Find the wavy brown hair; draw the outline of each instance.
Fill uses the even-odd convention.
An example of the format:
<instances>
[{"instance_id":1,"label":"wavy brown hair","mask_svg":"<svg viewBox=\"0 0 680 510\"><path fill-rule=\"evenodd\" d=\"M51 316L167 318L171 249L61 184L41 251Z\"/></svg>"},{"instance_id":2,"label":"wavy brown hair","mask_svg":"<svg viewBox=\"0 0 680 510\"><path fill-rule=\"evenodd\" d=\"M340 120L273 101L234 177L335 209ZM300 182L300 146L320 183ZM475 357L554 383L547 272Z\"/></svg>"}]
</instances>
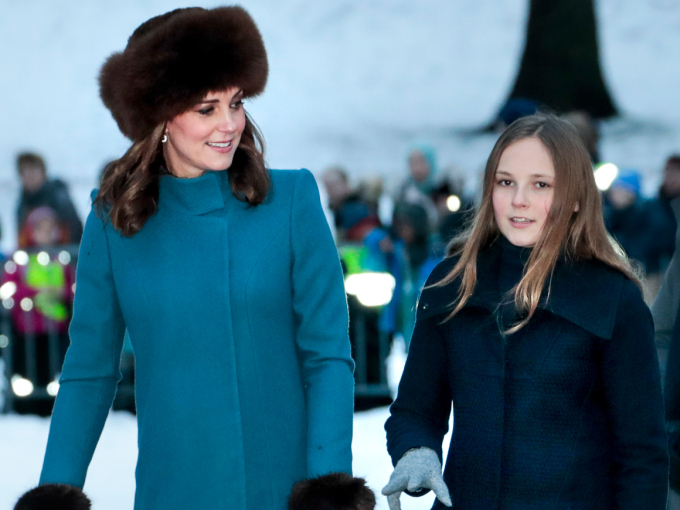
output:
<instances>
[{"instance_id":1,"label":"wavy brown hair","mask_svg":"<svg viewBox=\"0 0 680 510\"><path fill-rule=\"evenodd\" d=\"M622 272L640 287L640 280L624 253L607 233L604 223L600 195L596 185L589 155L572 124L553 115L538 114L519 119L509 126L497 141L487 161L484 177L482 202L480 208L469 229L449 244L447 256L459 255L459 259L452 270L433 286L443 286L460 277L461 281L454 309L445 320L452 318L464 307L474 290L477 280L477 259L479 254L501 235L495 219L492 198L498 164L504 150L517 141L532 137L539 139L550 153L555 171L555 190L552 205L538 241L532 250L519 283L508 292L510 297L513 293L516 309L527 312L525 317L505 332L514 333L527 324L537 309L547 281L552 274L558 259L563 256L571 260L597 259ZM547 295L551 291L548 284Z\"/></svg>"},{"instance_id":2,"label":"wavy brown hair","mask_svg":"<svg viewBox=\"0 0 680 510\"><path fill-rule=\"evenodd\" d=\"M108 165L102 176L99 191L93 203L101 215L108 215L113 227L125 236L132 236L141 230L147 220L157 212L160 176L166 174L161 143L165 128L165 123L159 125L146 137L134 142L122 157ZM227 171L232 192L238 199L254 206L264 202L270 187L270 175L265 167L264 156L265 145L264 139L253 120L246 112L246 122L231 165Z\"/></svg>"}]
</instances>

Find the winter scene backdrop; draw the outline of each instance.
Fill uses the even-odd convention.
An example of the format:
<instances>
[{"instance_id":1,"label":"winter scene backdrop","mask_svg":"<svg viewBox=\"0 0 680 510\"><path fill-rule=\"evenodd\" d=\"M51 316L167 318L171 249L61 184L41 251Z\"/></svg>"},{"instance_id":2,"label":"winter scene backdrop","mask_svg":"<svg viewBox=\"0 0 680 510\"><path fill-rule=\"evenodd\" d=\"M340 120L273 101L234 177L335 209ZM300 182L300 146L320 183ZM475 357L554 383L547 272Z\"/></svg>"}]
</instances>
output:
<instances>
[{"instance_id":1,"label":"winter scene backdrop","mask_svg":"<svg viewBox=\"0 0 680 510\"><path fill-rule=\"evenodd\" d=\"M242 0L260 27L269 53L270 75L266 92L246 105L267 139L267 161L270 168L308 168L318 176L330 164L344 165L355 181L367 175L382 175L389 188L405 176L407 147L416 139L426 139L437 149L440 167L453 166L470 178L468 184L472 190L497 135L476 132L492 120L506 98L516 74L523 47L529 0L418 0ZM105 161L121 156L129 145L98 98L97 73L106 56L121 50L135 27L150 17L188 4L172 0L70 0L66 2L0 0L0 220L3 232L0 251L11 252L15 247L14 211L19 185L13 158L24 149L44 154L50 175L66 181L82 218L89 212L89 194ZM680 150L680 4L674 0L595 0L603 74L622 116L600 124L602 159L642 172L645 194L654 194L665 157ZM99 510L132 509L136 452L136 424L131 414L111 413L84 486ZM3 414L0 418L0 509L10 509L19 494L37 483L50 419ZM378 492L388 479L392 468L386 452L383 424L388 412L384 407L355 415L354 468ZM403 509L430 508L432 496L415 499L404 496ZM395 352L390 365L396 381L403 353ZM386 499L379 497L378 509L387 509ZM219 2L196 2L203 7L215 7Z\"/></svg>"}]
</instances>

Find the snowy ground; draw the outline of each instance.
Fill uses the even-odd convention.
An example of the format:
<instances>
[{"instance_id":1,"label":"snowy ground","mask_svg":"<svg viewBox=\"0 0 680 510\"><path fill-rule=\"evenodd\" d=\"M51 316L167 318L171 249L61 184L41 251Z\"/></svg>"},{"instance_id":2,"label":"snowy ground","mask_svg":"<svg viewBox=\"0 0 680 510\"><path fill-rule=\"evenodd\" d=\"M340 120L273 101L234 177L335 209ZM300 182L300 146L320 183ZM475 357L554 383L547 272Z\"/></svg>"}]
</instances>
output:
<instances>
[{"instance_id":1,"label":"snowy ground","mask_svg":"<svg viewBox=\"0 0 680 510\"><path fill-rule=\"evenodd\" d=\"M85 490L93 501L93 510L132 510L134 498L134 472L136 460L137 429L135 417L126 412L112 412L109 416L89 469ZM50 419L32 416L0 415L0 510L10 510L20 494L37 484L46 445ZM354 420L354 438L352 447L354 459L353 468L355 474L366 478L369 485L378 496L377 510L387 510L386 498L379 495L379 491L388 481L392 468L385 446L384 423L388 416L388 408L381 408L357 414ZM390 382L393 387L397 384L405 359L403 343L396 343L388 362L388 371ZM425 510L431 507L434 496L430 494L421 498L403 497L402 509L407 510ZM445 452L448 444L448 436L445 442Z\"/></svg>"}]
</instances>

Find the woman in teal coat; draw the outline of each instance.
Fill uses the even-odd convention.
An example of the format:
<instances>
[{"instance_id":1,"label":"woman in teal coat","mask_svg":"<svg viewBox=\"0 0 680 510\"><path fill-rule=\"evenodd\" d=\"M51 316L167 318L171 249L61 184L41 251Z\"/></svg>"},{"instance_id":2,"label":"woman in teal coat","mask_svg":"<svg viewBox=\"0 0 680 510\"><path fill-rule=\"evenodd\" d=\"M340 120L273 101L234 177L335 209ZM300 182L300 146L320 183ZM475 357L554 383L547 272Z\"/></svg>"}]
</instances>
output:
<instances>
[{"instance_id":1,"label":"woman in teal coat","mask_svg":"<svg viewBox=\"0 0 680 510\"><path fill-rule=\"evenodd\" d=\"M266 171L259 134L243 109L243 98L259 94L266 83L267 61L261 37L251 17L240 7L179 9L145 22L132 35L125 50L108 58L100 75L101 97L133 146L105 174L86 225L80 253L71 340L63 370L38 492L79 499L86 473L120 379L119 358L126 329L135 351L139 447L135 509L284 510L295 483L306 480L299 501L318 484L343 485L360 501L373 496L360 479L329 473L351 473L353 383L343 278L337 253L322 211L314 178L308 171Z\"/></svg>"}]
</instances>

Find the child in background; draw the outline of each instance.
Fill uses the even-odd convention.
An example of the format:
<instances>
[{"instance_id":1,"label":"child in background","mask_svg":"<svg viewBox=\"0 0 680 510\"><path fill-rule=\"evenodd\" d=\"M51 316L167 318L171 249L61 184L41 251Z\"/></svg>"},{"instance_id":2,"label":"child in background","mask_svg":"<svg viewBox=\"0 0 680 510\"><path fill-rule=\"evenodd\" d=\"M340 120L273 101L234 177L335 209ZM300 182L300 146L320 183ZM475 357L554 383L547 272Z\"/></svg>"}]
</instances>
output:
<instances>
[{"instance_id":1,"label":"child in background","mask_svg":"<svg viewBox=\"0 0 680 510\"><path fill-rule=\"evenodd\" d=\"M75 278L73 268L69 265L70 257L60 256L55 248L63 233L54 210L48 207L39 207L29 214L22 234L27 241L27 252L23 252L4 264L0 284L6 293L5 307L10 309L13 334L13 373L28 377L26 359L26 340L29 335L35 337L37 370L37 381L31 382L44 387L57 376L50 369L50 336L56 335L58 344L58 362L51 365L61 367L68 344L68 328L74 291Z\"/></svg>"}]
</instances>

